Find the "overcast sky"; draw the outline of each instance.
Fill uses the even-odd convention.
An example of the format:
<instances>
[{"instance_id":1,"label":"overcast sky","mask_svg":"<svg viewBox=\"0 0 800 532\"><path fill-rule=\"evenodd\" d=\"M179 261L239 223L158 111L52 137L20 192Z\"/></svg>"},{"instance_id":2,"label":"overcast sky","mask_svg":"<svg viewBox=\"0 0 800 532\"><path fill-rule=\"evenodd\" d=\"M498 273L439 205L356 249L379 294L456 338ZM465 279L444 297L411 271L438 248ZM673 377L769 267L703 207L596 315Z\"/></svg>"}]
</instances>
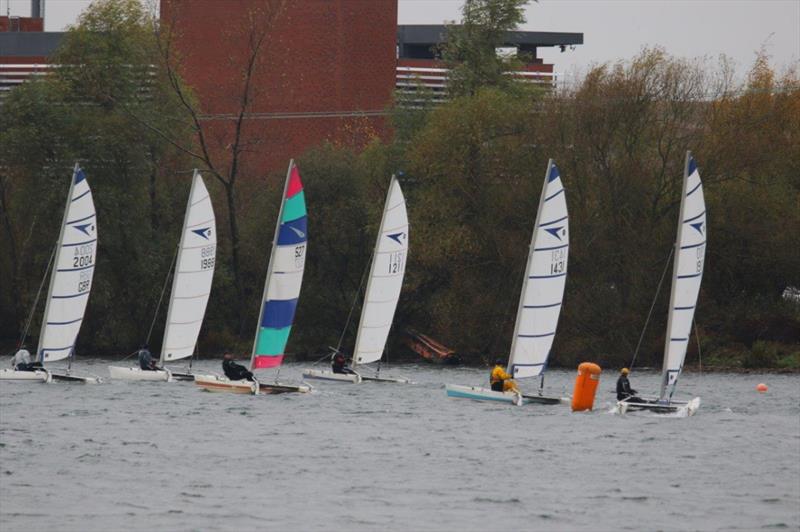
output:
<instances>
[{"instance_id":1,"label":"overcast sky","mask_svg":"<svg viewBox=\"0 0 800 532\"><path fill-rule=\"evenodd\" d=\"M584 71L590 64L631 58L646 46L660 45L673 55L690 58L706 56L713 59L724 53L734 60L741 74L753 63L755 51L764 46L777 66L784 67L800 59L800 0L542 0L527 7L527 21L522 29L536 31L583 32L585 44L562 53L556 49L542 49L539 54L545 61L554 63L556 71L570 75ZM403 24L436 24L459 19L462 0L399 0L398 23ZM91 0L45 0L45 31L61 31L74 21ZM0 0L0 13L27 16L30 12L30 0ZM355 2L370 0L345 0Z\"/></svg>"}]
</instances>

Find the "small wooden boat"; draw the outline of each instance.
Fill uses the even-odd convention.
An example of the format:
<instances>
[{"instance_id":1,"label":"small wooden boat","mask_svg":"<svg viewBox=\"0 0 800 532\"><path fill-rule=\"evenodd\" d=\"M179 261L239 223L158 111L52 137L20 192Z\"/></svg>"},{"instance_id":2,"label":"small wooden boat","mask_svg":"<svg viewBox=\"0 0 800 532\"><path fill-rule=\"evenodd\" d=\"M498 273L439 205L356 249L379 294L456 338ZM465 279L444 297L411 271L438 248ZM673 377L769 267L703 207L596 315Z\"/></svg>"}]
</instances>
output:
<instances>
[{"instance_id":1,"label":"small wooden boat","mask_svg":"<svg viewBox=\"0 0 800 532\"><path fill-rule=\"evenodd\" d=\"M278 383L264 383L257 381L250 381L244 380L232 381L223 376L209 375L195 375L195 383L205 390L212 392L221 392L258 395L270 395L286 393L306 393L311 391L311 387L303 384L298 385Z\"/></svg>"}]
</instances>

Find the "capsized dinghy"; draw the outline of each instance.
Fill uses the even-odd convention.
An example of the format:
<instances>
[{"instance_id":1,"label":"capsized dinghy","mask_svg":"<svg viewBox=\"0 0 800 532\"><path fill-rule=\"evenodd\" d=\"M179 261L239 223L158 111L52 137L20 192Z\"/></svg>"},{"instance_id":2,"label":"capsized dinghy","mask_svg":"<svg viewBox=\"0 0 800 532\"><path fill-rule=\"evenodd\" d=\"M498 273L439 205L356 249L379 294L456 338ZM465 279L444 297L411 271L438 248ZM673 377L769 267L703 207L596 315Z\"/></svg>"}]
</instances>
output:
<instances>
[{"instance_id":1,"label":"capsized dinghy","mask_svg":"<svg viewBox=\"0 0 800 532\"><path fill-rule=\"evenodd\" d=\"M409 243L409 227L405 200L397 178L393 175L390 182L377 239L372 258L364 303L360 318L352 363L353 370L360 364L367 364L379 361L382 357L402 288ZM336 374L328 370L306 369L302 374L306 378L338 382L358 383L366 381L397 383L409 383L409 379L387 376L380 376L379 368L373 376Z\"/></svg>"},{"instance_id":2,"label":"capsized dinghy","mask_svg":"<svg viewBox=\"0 0 800 532\"><path fill-rule=\"evenodd\" d=\"M691 331L703 273L707 236L706 211L702 184L697 165L690 152L687 152L685 165L677 234L675 246L672 281L660 394L656 397L639 397L647 403L624 400L617 403L615 411L621 414L636 410L647 410L659 413L672 413L692 415L700 408L700 397L695 398L690 401L677 401L672 398L683 366Z\"/></svg>"},{"instance_id":3,"label":"capsized dinghy","mask_svg":"<svg viewBox=\"0 0 800 532\"><path fill-rule=\"evenodd\" d=\"M293 160L289 164L266 277L258 323L251 355L250 367L251 371L270 368L279 368L283 360L286 346L291 330L302 283L307 250L307 215L304 191L299 171ZM258 381L254 382L245 380L232 381L223 376L205 375L195 375L195 383L206 390L216 392L247 393L261 395L294 392L309 392L311 387L304 384L269 383Z\"/></svg>"},{"instance_id":4,"label":"capsized dinghy","mask_svg":"<svg viewBox=\"0 0 800 532\"><path fill-rule=\"evenodd\" d=\"M518 308L507 371L516 379L540 376L543 385L544 374L555 334L562 304L566 279L569 244L568 215L564 189L558 169L551 159L548 165L534 226ZM538 395L527 395L511 392L500 392L485 388L454 385L447 384L446 394L451 397L498 401L516 404L559 404L565 400L558 397L544 397L541 386Z\"/></svg>"},{"instance_id":5,"label":"capsized dinghy","mask_svg":"<svg viewBox=\"0 0 800 532\"><path fill-rule=\"evenodd\" d=\"M91 191L83 171L76 162L72 177L65 210L55 251L53 271L51 275L37 351L36 360L44 365L68 358L68 367L64 369L49 368L33 372L6 370L0 372L0 380L18 380L23 381L97 383L102 380L96 376L81 376L71 373L71 363L74 356L74 348L84 316L91 289L97 249L97 231L96 214Z\"/></svg>"},{"instance_id":6,"label":"capsized dinghy","mask_svg":"<svg viewBox=\"0 0 800 532\"><path fill-rule=\"evenodd\" d=\"M163 367L165 363L187 358L193 355L206 310L214 274L217 238L213 206L207 189L199 172L195 169L175 263L175 271L169 303L163 341L158 365L164 369L155 371L143 370L138 367L109 366L111 379L147 381L193 381L195 376L189 372L180 372Z\"/></svg>"}]
</instances>

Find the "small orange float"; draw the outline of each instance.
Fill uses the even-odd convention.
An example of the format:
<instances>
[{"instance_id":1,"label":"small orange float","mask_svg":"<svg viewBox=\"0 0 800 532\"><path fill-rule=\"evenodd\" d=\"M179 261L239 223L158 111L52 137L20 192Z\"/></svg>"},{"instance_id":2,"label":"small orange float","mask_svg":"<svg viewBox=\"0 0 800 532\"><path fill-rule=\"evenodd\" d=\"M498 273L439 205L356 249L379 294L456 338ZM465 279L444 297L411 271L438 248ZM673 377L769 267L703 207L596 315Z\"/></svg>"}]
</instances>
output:
<instances>
[{"instance_id":1,"label":"small orange float","mask_svg":"<svg viewBox=\"0 0 800 532\"><path fill-rule=\"evenodd\" d=\"M760 383L756 386L756 390L761 393L767 392L768 391L768 387L767 385L763 383Z\"/></svg>"}]
</instances>

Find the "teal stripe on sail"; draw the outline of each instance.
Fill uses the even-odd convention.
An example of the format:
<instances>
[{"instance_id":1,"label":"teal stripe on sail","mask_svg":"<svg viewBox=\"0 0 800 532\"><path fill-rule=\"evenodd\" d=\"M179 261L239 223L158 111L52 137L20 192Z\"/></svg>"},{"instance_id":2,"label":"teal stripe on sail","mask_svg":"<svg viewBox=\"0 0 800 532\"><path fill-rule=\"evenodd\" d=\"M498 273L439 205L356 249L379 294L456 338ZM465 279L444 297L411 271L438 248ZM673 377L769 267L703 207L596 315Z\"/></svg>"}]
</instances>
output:
<instances>
[{"instance_id":1,"label":"teal stripe on sail","mask_svg":"<svg viewBox=\"0 0 800 532\"><path fill-rule=\"evenodd\" d=\"M284 351L291 329L291 325L280 329L260 327L256 347L256 355L282 355Z\"/></svg>"},{"instance_id":2,"label":"teal stripe on sail","mask_svg":"<svg viewBox=\"0 0 800 532\"><path fill-rule=\"evenodd\" d=\"M281 222L292 221L306 216L306 206L305 202L304 191L300 191L299 193L292 197L285 200L284 208Z\"/></svg>"}]
</instances>

